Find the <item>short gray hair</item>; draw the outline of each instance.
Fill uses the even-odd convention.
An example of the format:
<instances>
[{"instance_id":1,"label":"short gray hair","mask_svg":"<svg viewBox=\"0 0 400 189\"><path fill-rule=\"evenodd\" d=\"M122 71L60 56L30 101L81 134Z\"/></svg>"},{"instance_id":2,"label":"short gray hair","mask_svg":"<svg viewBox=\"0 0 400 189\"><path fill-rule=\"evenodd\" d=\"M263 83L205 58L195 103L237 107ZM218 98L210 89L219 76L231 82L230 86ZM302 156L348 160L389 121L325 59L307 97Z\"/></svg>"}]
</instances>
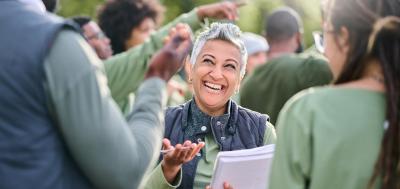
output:
<instances>
[{"instance_id":1,"label":"short gray hair","mask_svg":"<svg viewBox=\"0 0 400 189\"><path fill-rule=\"evenodd\" d=\"M210 40L221 40L229 42L238 48L240 52L241 57L240 66L240 75L244 77L247 60L247 52L243 42L241 39L242 33L239 28L239 27L233 24L229 23L212 23L209 28L206 28L206 30L199 34L194 44L193 49L191 54L190 63L194 66L197 58L201 50L206 42Z\"/></svg>"}]
</instances>

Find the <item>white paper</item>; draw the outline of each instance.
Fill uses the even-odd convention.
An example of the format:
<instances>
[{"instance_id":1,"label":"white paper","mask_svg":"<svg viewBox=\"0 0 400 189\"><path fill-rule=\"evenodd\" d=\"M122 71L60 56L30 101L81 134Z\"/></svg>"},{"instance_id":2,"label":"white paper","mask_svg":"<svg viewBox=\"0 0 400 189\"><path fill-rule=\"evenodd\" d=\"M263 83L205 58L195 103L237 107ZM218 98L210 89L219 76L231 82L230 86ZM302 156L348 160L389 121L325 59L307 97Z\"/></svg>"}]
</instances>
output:
<instances>
[{"instance_id":1,"label":"white paper","mask_svg":"<svg viewBox=\"0 0 400 189\"><path fill-rule=\"evenodd\" d=\"M211 187L214 189L223 189L223 182L227 182L235 189L267 189L268 185L268 180L272 162L275 145L272 144L256 148L243 150L220 152L218 153L216 163L214 168L214 172L211 183Z\"/></svg>"}]
</instances>

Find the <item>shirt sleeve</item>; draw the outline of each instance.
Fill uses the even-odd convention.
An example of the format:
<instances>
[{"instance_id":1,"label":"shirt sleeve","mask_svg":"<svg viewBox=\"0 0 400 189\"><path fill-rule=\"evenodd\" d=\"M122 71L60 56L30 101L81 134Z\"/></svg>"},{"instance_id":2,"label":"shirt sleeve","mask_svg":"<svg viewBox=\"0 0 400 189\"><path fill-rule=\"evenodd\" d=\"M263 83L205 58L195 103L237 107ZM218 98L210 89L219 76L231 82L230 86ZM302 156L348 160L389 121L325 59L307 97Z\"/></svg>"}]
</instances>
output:
<instances>
[{"instance_id":1,"label":"shirt sleeve","mask_svg":"<svg viewBox=\"0 0 400 189\"><path fill-rule=\"evenodd\" d=\"M271 173L269 189L280 189L284 188L297 189L303 189L307 188L307 180L309 179L311 170L311 129L312 117L306 109L307 102L302 98L298 99L299 95L296 95L285 105L278 119L277 125L278 131L277 141Z\"/></svg>"},{"instance_id":2,"label":"shirt sleeve","mask_svg":"<svg viewBox=\"0 0 400 189\"><path fill-rule=\"evenodd\" d=\"M273 144L277 143L276 142L276 134L274 126L273 127L272 123L268 122L266 123L266 127L264 135L264 145Z\"/></svg>"},{"instance_id":3,"label":"shirt sleeve","mask_svg":"<svg viewBox=\"0 0 400 189\"><path fill-rule=\"evenodd\" d=\"M149 174L144 184L143 188L146 189L175 189L179 187L181 183L182 179L182 168L179 172L174 182L175 183L169 183L164 176L161 164L160 162L157 167Z\"/></svg>"},{"instance_id":4,"label":"shirt sleeve","mask_svg":"<svg viewBox=\"0 0 400 189\"><path fill-rule=\"evenodd\" d=\"M178 23L185 23L189 25L192 30L198 30L201 26L196 13L197 9L195 9L188 13L180 16L168 24L164 26L151 35L149 39L145 41L142 45L132 48L125 52L114 56L104 61L105 70L108 79L108 83L112 96L120 108L125 108L129 94L135 92L142 81L147 70L150 58L163 46L163 40L168 34L170 29Z\"/></svg>"},{"instance_id":5,"label":"shirt sleeve","mask_svg":"<svg viewBox=\"0 0 400 189\"><path fill-rule=\"evenodd\" d=\"M152 163L156 162L161 146L161 139L163 135L163 111L166 102L165 81L155 78L146 80L140 87L137 94L137 102L131 114L126 121L111 97L101 62L84 39L74 32L65 30L59 33L47 58L44 65L51 105L54 116L57 121L60 132L72 156L84 173L97 188L137 188L149 166L153 168Z\"/></svg>"}]
</instances>

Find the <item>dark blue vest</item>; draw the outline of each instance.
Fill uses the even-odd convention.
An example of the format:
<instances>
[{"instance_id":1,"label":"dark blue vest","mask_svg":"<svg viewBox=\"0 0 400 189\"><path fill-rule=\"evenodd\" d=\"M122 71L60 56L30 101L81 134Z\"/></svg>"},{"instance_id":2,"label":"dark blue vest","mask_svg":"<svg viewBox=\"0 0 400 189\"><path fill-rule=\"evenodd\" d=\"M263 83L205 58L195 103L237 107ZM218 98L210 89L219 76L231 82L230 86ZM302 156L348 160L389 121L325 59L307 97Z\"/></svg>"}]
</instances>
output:
<instances>
[{"instance_id":1,"label":"dark blue vest","mask_svg":"<svg viewBox=\"0 0 400 189\"><path fill-rule=\"evenodd\" d=\"M230 101L230 115L226 124L222 120L212 119L210 126L215 140L219 146L220 151L229 151L254 148L264 145L264 135L268 118L266 115L246 109L237 105L234 101ZM196 143L200 140L204 141L204 139L207 133L206 129L198 128L193 128L189 129L190 125L187 124L188 120L188 114L190 107L190 101L182 105L175 107L168 108L165 117L165 138L170 139L172 145L181 144L186 140L190 140ZM191 161L182 166L183 174L182 182L179 188L182 189L192 189L197 166L199 160L204 152L201 150L201 155L196 157ZM222 124L226 127L221 127Z\"/></svg>"},{"instance_id":2,"label":"dark blue vest","mask_svg":"<svg viewBox=\"0 0 400 189\"><path fill-rule=\"evenodd\" d=\"M28 188L53 189L72 188L76 189L85 188L91 188L87 179L82 173L70 155L48 108L48 97L45 91L46 81L43 64L46 57L58 32L63 28L70 27L62 19L47 13L41 13L17 1L9 0L0 0L0 189L24 189Z\"/></svg>"}]
</instances>

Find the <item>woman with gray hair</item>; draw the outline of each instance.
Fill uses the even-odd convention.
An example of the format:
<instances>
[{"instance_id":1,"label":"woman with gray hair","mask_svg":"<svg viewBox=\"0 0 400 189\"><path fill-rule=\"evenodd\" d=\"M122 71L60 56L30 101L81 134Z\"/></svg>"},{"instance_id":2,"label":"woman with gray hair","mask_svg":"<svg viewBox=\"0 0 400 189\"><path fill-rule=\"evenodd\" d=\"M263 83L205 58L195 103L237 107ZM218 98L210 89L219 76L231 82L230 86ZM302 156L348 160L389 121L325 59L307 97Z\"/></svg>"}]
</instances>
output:
<instances>
[{"instance_id":1,"label":"woman with gray hair","mask_svg":"<svg viewBox=\"0 0 400 189\"><path fill-rule=\"evenodd\" d=\"M232 95L239 90L240 83L245 73L247 53L241 38L241 30L236 26L229 23L214 23L205 31L200 34L194 45L190 60L191 66L189 70L189 81L193 86L193 99L177 107L171 107L167 109L165 119L166 128L163 144L165 152L158 166L153 170L145 187L150 188L181 188L185 189L192 188L203 188L210 182L217 153L221 151L229 151L253 148L273 143L277 140L274 128L268 121L268 116L241 107L231 100ZM229 188L227 184L223 187Z\"/></svg>"}]
</instances>

